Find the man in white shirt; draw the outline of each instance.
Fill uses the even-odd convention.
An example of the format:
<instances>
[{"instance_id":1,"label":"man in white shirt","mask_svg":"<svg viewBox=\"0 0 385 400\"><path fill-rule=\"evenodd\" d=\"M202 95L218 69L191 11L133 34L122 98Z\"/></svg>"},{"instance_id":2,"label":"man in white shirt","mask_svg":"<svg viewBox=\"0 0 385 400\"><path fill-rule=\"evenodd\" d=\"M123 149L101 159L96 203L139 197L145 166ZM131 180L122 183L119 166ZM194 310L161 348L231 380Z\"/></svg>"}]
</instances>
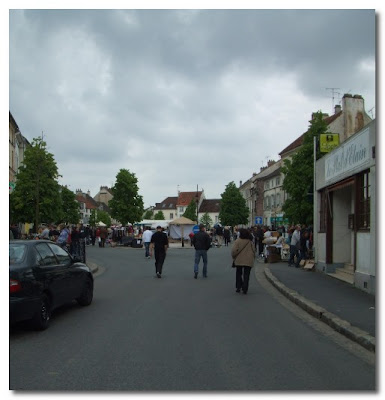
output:
<instances>
[{"instance_id":1,"label":"man in white shirt","mask_svg":"<svg viewBox=\"0 0 385 400\"><path fill-rule=\"evenodd\" d=\"M150 247L151 239L153 234L150 228L146 228L146 229L143 233L142 238L145 248L145 258L149 259L151 258L150 253Z\"/></svg>"}]
</instances>

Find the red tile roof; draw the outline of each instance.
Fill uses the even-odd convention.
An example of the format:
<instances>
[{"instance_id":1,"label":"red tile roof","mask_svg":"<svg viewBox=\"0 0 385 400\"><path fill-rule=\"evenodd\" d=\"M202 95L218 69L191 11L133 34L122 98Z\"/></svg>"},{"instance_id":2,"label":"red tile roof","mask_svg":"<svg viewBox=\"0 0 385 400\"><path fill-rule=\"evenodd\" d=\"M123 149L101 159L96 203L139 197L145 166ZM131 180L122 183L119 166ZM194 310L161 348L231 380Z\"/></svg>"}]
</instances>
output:
<instances>
[{"instance_id":1,"label":"red tile roof","mask_svg":"<svg viewBox=\"0 0 385 400\"><path fill-rule=\"evenodd\" d=\"M178 198L177 205L180 206L188 206L190 203L192 199L196 200L196 196L198 193L198 198L199 200L203 192L198 192L194 191L196 192L180 192Z\"/></svg>"},{"instance_id":2,"label":"red tile roof","mask_svg":"<svg viewBox=\"0 0 385 400\"><path fill-rule=\"evenodd\" d=\"M78 202L85 203L86 210L87 209L96 209L98 208L98 204L97 203L92 197L87 194L77 194L76 197L76 199Z\"/></svg>"}]
</instances>

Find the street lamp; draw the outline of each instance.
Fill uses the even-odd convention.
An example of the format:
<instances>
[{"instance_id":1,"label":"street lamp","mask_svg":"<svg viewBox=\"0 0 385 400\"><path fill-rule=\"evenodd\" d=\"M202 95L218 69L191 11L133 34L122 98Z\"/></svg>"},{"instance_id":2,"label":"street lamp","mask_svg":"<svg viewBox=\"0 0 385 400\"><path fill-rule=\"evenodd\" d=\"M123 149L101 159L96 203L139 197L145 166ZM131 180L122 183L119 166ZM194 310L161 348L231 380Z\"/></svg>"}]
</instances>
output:
<instances>
[{"instance_id":1,"label":"street lamp","mask_svg":"<svg viewBox=\"0 0 385 400\"><path fill-rule=\"evenodd\" d=\"M198 195L198 185L197 185L196 200L196 210L197 220L197 224L199 224L198 217L198 202L199 204Z\"/></svg>"}]
</instances>

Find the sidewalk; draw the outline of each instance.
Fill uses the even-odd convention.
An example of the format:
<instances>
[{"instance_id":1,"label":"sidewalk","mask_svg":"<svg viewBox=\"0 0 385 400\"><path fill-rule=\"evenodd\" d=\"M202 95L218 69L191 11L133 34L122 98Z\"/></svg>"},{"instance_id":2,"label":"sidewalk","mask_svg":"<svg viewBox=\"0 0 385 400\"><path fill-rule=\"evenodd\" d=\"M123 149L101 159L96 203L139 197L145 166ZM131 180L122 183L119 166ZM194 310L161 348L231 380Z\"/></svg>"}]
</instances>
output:
<instances>
[{"instance_id":1,"label":"sidewalk","mask_svg":"<svg viewBox=\"0 0 385 400\"><path fill-rule=\"evenodd\" d=\"M376 320L375 297L347 283L334 278L320 272L305 270L301 268L288 267L286 262L268 264L258 264L264 268L265 275L270 282L287 297L310 313L329 325L336 330L370 350L375 351Z\"/></svg>"}]
</instances>

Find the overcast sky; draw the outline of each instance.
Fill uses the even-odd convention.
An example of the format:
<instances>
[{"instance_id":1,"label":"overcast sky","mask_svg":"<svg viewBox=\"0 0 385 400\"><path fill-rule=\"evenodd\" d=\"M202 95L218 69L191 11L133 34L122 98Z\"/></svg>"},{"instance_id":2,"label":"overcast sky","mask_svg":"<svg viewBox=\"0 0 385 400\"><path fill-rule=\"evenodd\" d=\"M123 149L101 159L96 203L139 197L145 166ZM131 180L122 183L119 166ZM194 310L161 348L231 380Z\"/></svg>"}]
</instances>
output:
<instances>
[{"instance_id":1,"label":"overcast sky","mask_svg":"<svg viewBox=\"0 0 385 400\"><path fill-rule=\"evenodd\" d=\"M61 176L60 182L74 191L80 189L94 196L102 185L113 186L117 174L122 167L136 174L146 208L180 191L204 190L207 198L220 198L228 182L246 181L271 159L278 160L278 153L308 129L312 111L333 112L332 88L336 88L334 104L338 104L344 93L359 94L363 96L367 113L375 118L375 37L375 10L253 10L231 9L203 10L18 10L9 11L9 108L23 135L30 141L42 134L55 158Z\"/></svg>"}]
</instances>

